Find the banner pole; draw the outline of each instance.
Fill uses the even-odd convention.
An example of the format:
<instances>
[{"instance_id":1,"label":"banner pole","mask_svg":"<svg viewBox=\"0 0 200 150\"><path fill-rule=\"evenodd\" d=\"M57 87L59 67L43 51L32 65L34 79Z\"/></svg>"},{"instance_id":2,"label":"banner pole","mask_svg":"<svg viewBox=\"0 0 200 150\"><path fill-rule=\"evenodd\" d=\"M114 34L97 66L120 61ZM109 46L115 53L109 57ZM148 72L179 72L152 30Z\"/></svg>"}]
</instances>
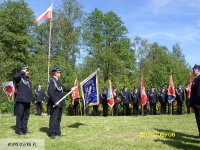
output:
<instances>
[{"instance_id":1,"label":"banner pole","mask_svg":"<svg viewBox=\"0 0 200 150\"><path fill-rule=\"evenodd\" d=\"M142 116L144 116L144 106L142 104Z\"/></svg>"}]
</instances>

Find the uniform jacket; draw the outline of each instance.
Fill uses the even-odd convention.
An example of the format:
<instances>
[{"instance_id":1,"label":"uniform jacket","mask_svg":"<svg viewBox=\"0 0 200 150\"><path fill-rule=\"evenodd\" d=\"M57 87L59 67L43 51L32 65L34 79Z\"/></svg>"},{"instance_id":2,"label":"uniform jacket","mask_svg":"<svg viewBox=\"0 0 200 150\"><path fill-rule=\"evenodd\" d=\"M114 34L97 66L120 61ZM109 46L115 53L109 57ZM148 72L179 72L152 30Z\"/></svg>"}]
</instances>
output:
<instances>
[{"instance_id":1,"label":"uniform jacket","mask_svg":"<svg viewBox=\"0 0 200 150\"><path fill-rule=\"evenodd\" d=\"M148 97L149 103L157 103L158 101L157 97L157 93L154 89L154 92L150 91L148 93Z\"/></svg>"},{"instance_id":2,"label":"uniform jacket","mask_svg":"<svg viewBox=\"0 0 200 150\"><path fill-rule=\"evenodd\" d=\"M177 88L176 91L176 100L179 101L184 101L184 91L181 87L181 89Z\"/></svg>"},{"instance_id":3,"label":"uniform jacket","mask_svg":"<svg viewBox=\"0 0 200 150\"><path fill-rule=\"evenodd\" d=\"M107 105L107 93L102 92L100 95L100 103L103 105Z\"/></svg>"},{"instance_id":4,"label":"uniform jacket","mask_svg":"<svg viewBox=\"0 0 200 150\"><path fill-rule=\"evenodd\" d=\"M66 92L70 92L71 90L71 88L66 87L61 84L60 80L55 78L56 77L52 77L49 83L48 89L49 101L49 105L51 106L55 105L55 103L59 101L64 95L64 91ZM64 100L60 102L58 107L64 107L65 105L65 100Z\"/></svg>"},{"instance_id":5,"label":"uniform jacket","mask_svg":"<svg viewBox=\"0 0 200 150\"><path fill-rule=\"evenodd\" d=\"M19 102L23 102L30 103L32 102L32 87L31 82L28 76L24 76L24 72L18 72L20 73L16 73L13 78L14 78L14 79L16 83L17 92L16 94L15 101Z\"/></svg>"},{"instance_id":6,"label":"uniform jacket","mask_svg":"<svg viewBox=\"0 0 200 150\"><path fill-rule=\"evenodd\" d=\"M190 99L188 96L188 89L185 89L185 93L186 101L189 101Z\"/></svg>"},{"instance_id":7,"label":"uniform jacket","mask_svg":"<svg viewBox=\"0 0 200 150\"><path fill-rule=\"evenodd\" d=\"M166 98L168 98L167 91L162 92L164 91L160 91L158 95L159 102L162 103L167 103L168 99Z\"/></svg>"},{"instance_id":8,"label":"uniform jacket","mask_svg":"<svg viewBox=\"0 0 200 150\"><path fill-rule=\"evenodd\" d=\"M49 102L49 96L47 92L45 94L45 100L48 105Z\"/></svg>"},{"instance_id":9,"label":"uniform jacket","mask_svg":"<svg viewBox=\"0 0 200 150\"><path fill-rule=\"evenodd\" d=\"M118 96L118 91L114 92L113 90L113 93L114 103L117 104L119 103Z\"/></svg>"},{"instance_id":10,"label":"uniform jacket","mask_svg":"<svg viewBox=\"0 0 200 150\"><path fill-rule=\"evenodd\" d=\"M121 96L121 100L123 103L124 104L130 103L131 101L131 95L129 90L125 91L124 89L121 93L122 95Z\"/></svg>"},{"instance_id":11,"label":"uniform jacket","mask_svg":"<svg viewBox=\"0 0 200 150\"><path fill-rule=\"evenodd\" d=\"M44 90L42 89L38 90L37 88L35 91L35 101L38 102L44 101Z\"/></svg>"},{"instance_id":12,"label":"uniform jacket","mask_svg":"<svg viewBox=\"0 0 200 150\"><path fill-rule=\"evenodd\" d=\"M137 91L133 91L133 94L132 92L131 97L132 103L136 104L140 101L138 99L139 93L139 91L135 92Z\"/></svg>"},{"instance_id":13,"label":"uniform jacket","mask_svg":"<svg viewBox=\"0 0 200 150\"><path fill-rule=\"evenodd\" d=\"M194 80L192 84L191 91L190 105L191 107L195 107L195 105L200 105L200 75L198 75Z\"/></svg>"}]
</instances>

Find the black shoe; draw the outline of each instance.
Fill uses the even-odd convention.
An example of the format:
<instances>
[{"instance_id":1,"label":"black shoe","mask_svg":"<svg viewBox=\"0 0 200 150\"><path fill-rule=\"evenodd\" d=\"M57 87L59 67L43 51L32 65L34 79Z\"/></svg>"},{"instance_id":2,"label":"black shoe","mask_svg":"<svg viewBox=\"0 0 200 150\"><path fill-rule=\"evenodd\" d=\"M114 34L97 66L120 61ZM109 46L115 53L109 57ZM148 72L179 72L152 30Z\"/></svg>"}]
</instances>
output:
<instances>
[{"instance_id":1,"label":"black shoe","mask_svg":"<svg viewBox=\"0 0 200 150\"><path fill-rule=\"evenodd\" d=\"M23 133L26 135L27 134L33 134L31 132L27 131Z\"/></svg>"},{"instance_id":2,"label":"black shoe","mask_svg":"<svg viewBox=\"0 0 200 150\"><path fill-rule=\"evenodd\" d=\"M57 134L57 136L67 136L62 134L61 134Z\"/></svg>"},{"instance_id":3,"label":"black shoe","mask_svg":"<svg viewBox=\"0 0 200 150\"><path fill-rule=\"evenodd\" d=\"M55 135L51 135L50 137L51 139L55 139Z\"/></svg>"},{"instance_id":4,"label":"black shoe","mask_svg":"<svg viewBox=\"0 0 200 150\"><path fill-rule=\"evenodd\" d=\"M26 135L22 132L16 132L16 134L22 135Z\"/></svg>"}]
</instances>

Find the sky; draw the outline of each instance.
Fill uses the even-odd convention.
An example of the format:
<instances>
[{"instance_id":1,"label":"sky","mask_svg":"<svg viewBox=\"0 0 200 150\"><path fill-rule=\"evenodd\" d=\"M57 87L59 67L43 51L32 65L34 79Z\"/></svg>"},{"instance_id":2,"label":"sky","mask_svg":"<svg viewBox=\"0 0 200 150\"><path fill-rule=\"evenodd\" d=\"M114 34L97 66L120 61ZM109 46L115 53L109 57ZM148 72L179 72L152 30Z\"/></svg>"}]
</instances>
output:
<instances>
[{"instance_id":1,"label":"sky","mask_svg":"<svg viewBox=\"0 0 200 150\"><path fill-rule=\"evenodd\" d=\"M186 60L189 65L194 66L194 64L200 64L200 0L78 0L78 2L84 6L83 10L87 13L91 12L96 8L97 8L105 13L109 11L115 12L121 19L124 23L129 32L127 35L133 43L135 36L139 36L143 39L147 39L148 43L152 43L157 42L161 46L166 46L171 52L172 46L178 43L182 51L185 56ZM35 16L38 17L50 6L52 0L25 0L25 1L33 11ZM53 9L57 8L62 2L62 0L54 0L53 5ZM4 0L0 0L1 4Z\"/></svg>"}]
</instances>

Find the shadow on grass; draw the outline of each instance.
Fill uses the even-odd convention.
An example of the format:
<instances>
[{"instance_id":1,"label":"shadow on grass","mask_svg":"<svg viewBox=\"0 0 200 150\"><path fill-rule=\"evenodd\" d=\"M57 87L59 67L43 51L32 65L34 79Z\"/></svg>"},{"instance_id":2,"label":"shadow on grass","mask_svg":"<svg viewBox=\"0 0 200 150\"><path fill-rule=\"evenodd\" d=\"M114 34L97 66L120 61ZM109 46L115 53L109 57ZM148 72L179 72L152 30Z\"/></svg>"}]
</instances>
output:
<instances>
[{"instance_id":1,"label":"shadow on grass","mask_svg":"<svg viewBox=\"0 0 200 150\"><path fill-rule=\"evenodd\" d=\"M162 136L159 137L161 138L154 141L158 142L162 142L163 144L167 144L169 146L173 147L177 149L196 150L200 150L200 145L199 147L200 139L195 139L193 135L189 135L184 133L178 132L176 132L172 130L159 129L155 128L155 130L157 130L160 135L162 134ZM173 132L174 134L175 132L175 136L171 136Z\"/></svg>"},{"instance_id":2,"label":"shadow on grass","mask_svg":"<svg viewBox=\"0 0 200 150\"><path fill-rule=\"evenodd\" d=\"M69 125L66 127L73 128L79 128L79 126L84 125L85 125L85 124L77 122L75 123L74 123L70 125Z\"/></svg>"},{"instance_id":3,"label":"shadow on grass","mask_svg":"<svg viewBox=\"0 0 200 150\"><path fill-rule=\"evenodd\" d=\"M47 127L42 127L41 126L40 131L46 133L48 136L49 134L49 128Z\"/></svg>"},{"instance_id":4,"label":"shadow on grass","mask_svg":"<svg viewBox=\"0 0 200 150\"><path fill-rule=\"evenodd\" d=\"M16 126L17 125L14 125L9 127L14 130L15 130Z\"/></svg>"}]
</instances>

